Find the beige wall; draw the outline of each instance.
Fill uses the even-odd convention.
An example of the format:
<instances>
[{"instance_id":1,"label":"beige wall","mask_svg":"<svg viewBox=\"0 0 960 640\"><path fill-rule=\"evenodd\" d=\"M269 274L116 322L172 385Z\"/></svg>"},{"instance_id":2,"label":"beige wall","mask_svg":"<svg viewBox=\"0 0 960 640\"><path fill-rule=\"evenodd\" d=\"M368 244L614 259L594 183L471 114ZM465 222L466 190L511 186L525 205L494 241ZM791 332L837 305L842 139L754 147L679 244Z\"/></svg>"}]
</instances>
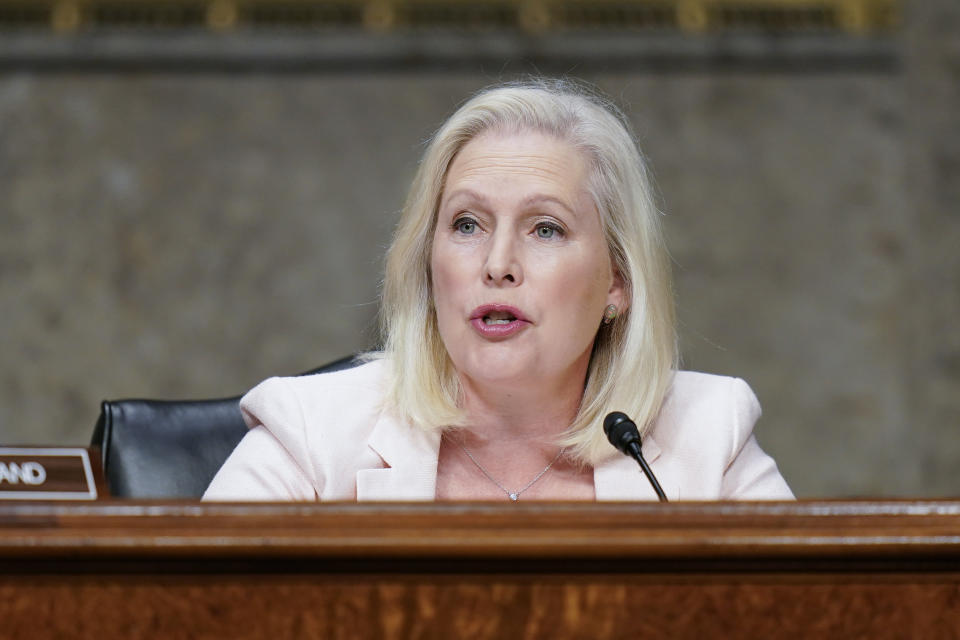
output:
<instances>
[{"instance_id":1,"label":"beige wall","mask_svg":"<svg viewBox=\"0 0 960 640\"><path fill-rule=\"evenodd\" d=\"M239 393L267 375L297 372L371 345L381 256L424 139L460 99L496 78L489 73L393 72L288 74L32 73L8 70L0 74L0 437L4 443L85 443L103 397L205 397ZM960 186L960 11L949 1L910 6L896 69L887 71L584 73L628 107L657 177L675 268L685 363L689 368L742 376L755 388L765 408L758 435L799 495L957 495L960 460Z\"/></svg>"}]
</instances>

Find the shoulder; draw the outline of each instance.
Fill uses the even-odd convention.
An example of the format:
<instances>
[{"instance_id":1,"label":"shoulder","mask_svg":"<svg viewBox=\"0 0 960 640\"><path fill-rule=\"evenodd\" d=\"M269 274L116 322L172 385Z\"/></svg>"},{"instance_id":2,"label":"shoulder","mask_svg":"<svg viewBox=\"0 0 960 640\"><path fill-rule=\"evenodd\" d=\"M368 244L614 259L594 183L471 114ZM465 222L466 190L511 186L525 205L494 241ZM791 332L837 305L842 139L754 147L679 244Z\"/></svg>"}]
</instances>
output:
<instances>
[{"instance_id":1,"label":"shoulder","mask_svg":"<svg viewBox=\"0 0 960 640\"><path fill-rule=\"evenodd\" d=\"M350 369L333 372L294 377L276 377L265 380L248 392L240 401L241 412L248 427L263 425L278 438L296 447L306 448L305 440L309 433L320 429L336 436L338 425L350 425L353 435L364 425L372 426L381 409L387 367L385 361L375 360Z\"/></svg>"},{"instance_id":2,"label":"shoulder","mask_svg":"<svg viewBox=\"0 0 960 640\"><path fill-rule=\"evenodd\" d=\"M240 406L243 417L250 430L220 470L205 495L205 499L236 500L270 499L274 500L349 499L354 496L353 473L357 468L378 466L378 459L366 446L366 437L378 418L384 367L382 362L371 362L348 370L306 376L268 379L256 386L241 399Z\"/></svg>"},{"instance_id":3,"label":"shoulder","mask_svg":"<svg viewBox=\"0 0 960 640\"><path fill-rule=\"evenodd\" d=\"M299 376L279 377L268 378L256 386L244 396L243 401L256 397L268 390L272 392L278 391L297 394L310 393L357 388L368 388L372 385L379 385L385 377L387 365L383 359L377 359L349 368L326 373L319 373Z\"/></svg>"},{"instance_id":4,"label":"shoulder","mask_svg":"<svg viewBox=\"0 0 960 640\"><path fill-rule=\"evenodd\" d=\"M652 432L655 440L666 449L685 449L690 444L696 450L720 453L728 460L732 459L750 436L754 426L761 413L760 405L755 395L747 383L739 378L688 371L679 371L675 374Z\"/></svg>"},{"instance_id":5,"label":"shoulder","mask_svg":"<svg viewBox=\"0 0 960 640\"><path fill-rule=\"evenodd\" d=\"M755 424L761 413L759 402L747 383L738 378L682 371L676 374L653 431L653 438L670 462L671 471L682 487L680 495L685 499L793 500L793 495L777 468L775 461L761 449L753 432Z\"/></svg>"},{"instance_id":6,"label":"shoulder","mask_svg":"<svg viewBox=\"0 0 960 640\"><path fill-rule=\"evenodd\" d=\"M248 392L240 401L240 407L249 426L262 421L253 419L270 417L297 418L306 409L320 407L342 407L347 411L352 405L360 409L375 400L379 401L383 391L386 365L383 361L375 360L347 370L293 377L274 377L263 381Z\"/></svg>"},{"instance_id":7,"label":"shoulder","mask_svg":"<svg viewBox=\"0 0 960 640\"><path fill-rule=\"evenodd\" d=\"M388 363L375 360L351 369L305 376L271 378L259 384L241 399L240 406L244 419L252 433L262 432L282 447L312 485L320 499L349 499L355 496L354 477L357 469L382 467L377 454L368 447L368 440L381 416Z\"/></svg>"}]
</instances>

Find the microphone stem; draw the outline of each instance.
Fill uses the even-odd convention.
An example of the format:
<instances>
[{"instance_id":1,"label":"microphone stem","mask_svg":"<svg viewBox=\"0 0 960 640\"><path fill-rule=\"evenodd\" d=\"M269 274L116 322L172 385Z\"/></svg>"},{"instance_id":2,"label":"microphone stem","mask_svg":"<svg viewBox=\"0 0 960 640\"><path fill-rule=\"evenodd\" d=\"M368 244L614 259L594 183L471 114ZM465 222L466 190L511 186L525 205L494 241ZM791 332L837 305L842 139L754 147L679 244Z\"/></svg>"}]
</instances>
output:
<instances>
[{"instance_id":1,"label":"microphone stem","mask_svg":"<svg viewBox=\"0 0 960 640\"><path fill-rule=\"evenodd\" d=\"M641 448L639 444L635 442L631 442L629 448L631 456L638 462L643 472L650 482L659 499L660 502L668 502L667 497L656 479L652 471L645 460L642 455Z\"/></svg>"}]
</instances>

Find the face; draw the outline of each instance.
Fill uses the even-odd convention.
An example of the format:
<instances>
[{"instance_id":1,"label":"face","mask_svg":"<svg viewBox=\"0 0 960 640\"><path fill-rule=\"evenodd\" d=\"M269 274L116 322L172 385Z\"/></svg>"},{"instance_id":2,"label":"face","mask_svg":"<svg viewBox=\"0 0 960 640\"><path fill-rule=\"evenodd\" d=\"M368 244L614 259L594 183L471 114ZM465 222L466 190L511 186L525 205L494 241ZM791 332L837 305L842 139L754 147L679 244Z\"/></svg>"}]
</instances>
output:
<instances>
[{"instance_id":1,"label":"face","mask_svg":"<svg viewBox=\"0 0 960 640\"><path fill-rule=\"evenodd\" d=\"M600 217L587 190L589 164L574 147L547 134L532 132L509 134L487 132L465 145L451 163L440 202L431 256L432 288L440 335L459 374L475 384L583 384L593 342L608 303L624 309L623 280L614 272L602 231Z\"/></svg>"}]
</instances>

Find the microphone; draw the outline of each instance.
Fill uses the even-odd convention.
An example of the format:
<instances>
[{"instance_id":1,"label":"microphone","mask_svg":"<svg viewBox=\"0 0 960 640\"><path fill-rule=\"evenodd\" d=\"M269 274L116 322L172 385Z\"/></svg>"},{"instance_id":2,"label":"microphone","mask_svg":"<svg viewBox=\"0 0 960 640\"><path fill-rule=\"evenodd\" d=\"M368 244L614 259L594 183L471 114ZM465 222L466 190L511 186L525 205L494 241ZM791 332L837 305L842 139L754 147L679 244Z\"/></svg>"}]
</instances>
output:
<instances>
[{"instance_id":1,"label":"microphone","mask_svg":"<svg viewBox=\"0 0 960 640\"><path fill-rule=\"evenodd\" d=\"M647 463L642 455L639 431L635 423L624 413L615 411L607 415L604 420L603 427L605 434L612 445L626 455L633 457L639 464L643 472L647 477L661 502L668 502L667 498Z\"/></svg>"}]
</instances>

